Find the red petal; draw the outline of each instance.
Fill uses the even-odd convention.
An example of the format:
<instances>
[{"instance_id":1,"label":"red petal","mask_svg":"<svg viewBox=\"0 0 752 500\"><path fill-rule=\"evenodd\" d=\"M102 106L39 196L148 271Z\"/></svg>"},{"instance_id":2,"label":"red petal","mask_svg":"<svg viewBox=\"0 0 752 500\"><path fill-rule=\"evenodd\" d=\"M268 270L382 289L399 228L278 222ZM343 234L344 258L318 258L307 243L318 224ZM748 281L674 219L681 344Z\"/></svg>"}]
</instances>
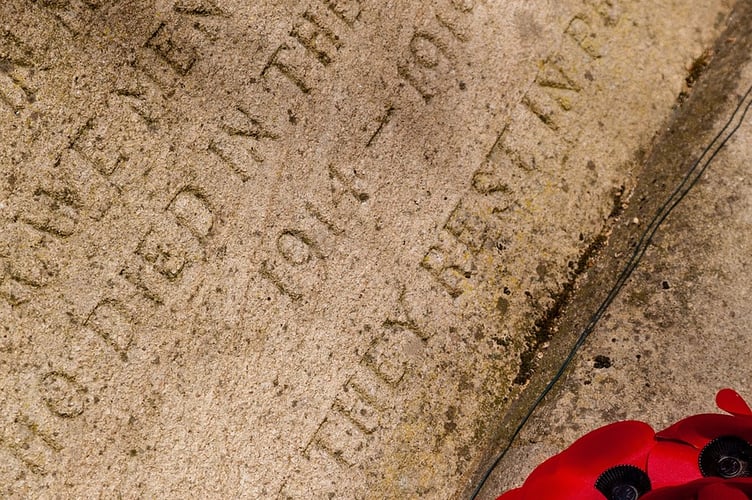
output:
<instances>
[{"instance_id":1,"label":"red petal","mask_svg":"<svg viewBox=\"0 0 752 500\"><path fill-rule=\"evenodd\" d=\"M726 481L726 484L729 484L746 493L749 495L752 495L752 478L738 478L736 479L730 479Z\"/></svg>"},{"instance_id":2,"label":"red petal","mask_svg":"<svg viewBox=\"0 0 752 500\"><path fill-rule=\"evenodd\" d=\"M649 453L655 444L653 428L643 422L631 421L622 421L599 428L582 437L561 453L549 459L534 470L523 485L524 498L539 500L555 499L590 500L603 500L603 496L595 487L595 483L600 475L608 469L617 465L633 465L645 471Z\"/></svg>"},{"instance_id":3,"label":"red petal","mask_svg":"<svg viewBox=\"0 0 752 500\"><path fill-rule=\"evenodd\" d=\"M720 483L712 484L703 488L699 491L698 500L749 500L749 497L742 491L728 484Z\"/></svg>"},{"instance_id":4,"label":"red petal","mask_svg":"<svg viewBox=\"0 0 752 500\"><path fill-rule=\"evenodd\" d=\"M591 482L573 478L565 475L550 481L546 481L536 480L530 483L526 482L523 488L524 495L519 499L532 500L604 500L604 495L594 487L595 479Z\"/></svg>"},{"instance_id":5,"label":"red petal","mask_svg":"<svg viewBox=\"0 0 752 500\"><path fill-rule=\"evenodd\" d=\"M686 443L700 449L713 439L720 436L729 435L737 436L752 443L752 417L715 414L701 414L686 418L655 435L658 440L672 440Z\"/></svg>"},{"instance_id":6,"label":"red petal","mask_svg":"<svg viewBox=\"0 0 752 500\"><path fill-rule=\"evenodd\" d=\"M694 481L677 486L654 489L639 499L642 500L693 500L698 498L698 494L702 489L715 484L723 484L721 478L704 478L699 480Z\"/></svg>"},{"instance_id":7,"label":"red petal","mask_svg":"<svg viewBox=\"0 0 752 500\"><path fill-rule=\"evenodd\" d=\"M586 475L595 479L605 470L616 465L634 465L645 470L648 454L655 444L654 438L655 434L652 428L644 422L632 421L622 421L599 428L587 434L572 444L569 448L559 455L566 463L566 467L582 475Z\"/></svg>"},{"instance_id":8,"label":"red petal","mask_svg":"<svg viewBox=\"0 0 752 500\"><path fill-rule=\"evenodd\" d=\"M748 500L752 491L752 478L746 478L725 480L720 478L705 478L693 481L680 485L654 489L639 499L641 500Z\"/></svg>"},{"instance_id":9,"label":"red petal","mask_svg":"<svg viewBox=\"0 0 752 500\"><path fill-rule=\"evenodd\" d=\"M716 403L719 408L731 414L739 416L752 416L752 410L740 395L734 390L726 388L719 391L716 397Z\"/></svg>"},{"instance_id":10,"label":"red petal","mask_svg":"<svg viewBox=\"0 0 752 500\"><path fill-rule=\"evenodd\" d=\"M524 494L522 488L517 488L508 491L497 498L497 500L524 500Z\"/></svg>"},{"instance_id":11,"label":"red petal","mask_svg":"<svg viewBox=\"0 0 752 500\"><path fill-rule=\"evenodd\" d=\"M682 484L703 478L698 466L699 450L686 444L669 441L659 441L650 453L648 460L647 473L650 478L653 489L662 487Z\"/></svg>"}]
</instances>

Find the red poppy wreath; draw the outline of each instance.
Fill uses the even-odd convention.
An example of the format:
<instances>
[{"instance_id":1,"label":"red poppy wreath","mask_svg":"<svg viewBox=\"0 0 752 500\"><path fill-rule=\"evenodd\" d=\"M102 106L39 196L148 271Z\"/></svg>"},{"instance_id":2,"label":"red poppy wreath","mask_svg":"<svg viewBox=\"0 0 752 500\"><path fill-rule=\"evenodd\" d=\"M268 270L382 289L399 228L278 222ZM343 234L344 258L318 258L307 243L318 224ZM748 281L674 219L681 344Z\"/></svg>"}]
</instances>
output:
<instances>
[{"instance_id":1,"label":"red poppy wreath","mask_svg":"<svg viewBox=\"0 0 752 500\"><path fill-rule=\"evenodd\" d=\"M673 500L752 499L752 411L739 394L730 389L723 389L716 396L717 406L729 414L701 414L688 417L657 433L646 423L635 421L622 421L599 428L582 437L561 453L545 461L534 470L521 487L504 494L496 500L543 500L560 499L583 500Z\"/></svg>"}]
</instances>

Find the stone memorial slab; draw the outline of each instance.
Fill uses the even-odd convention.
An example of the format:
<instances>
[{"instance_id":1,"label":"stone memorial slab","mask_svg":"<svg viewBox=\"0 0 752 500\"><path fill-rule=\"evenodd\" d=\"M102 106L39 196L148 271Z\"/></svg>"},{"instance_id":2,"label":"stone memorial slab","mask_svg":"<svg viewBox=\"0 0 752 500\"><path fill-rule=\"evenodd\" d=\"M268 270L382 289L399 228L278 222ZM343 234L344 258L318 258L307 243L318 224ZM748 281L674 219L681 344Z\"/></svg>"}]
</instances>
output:
<instances>
[{"instance_id":1,"label":"stone memorial slab","mask_svg":"<svg viewBox=\"0 0 752 500\"><path fill-rule=\"evenodd\" d=\"M451 498L467 490L500 417L531 376L531 364L553 334L549 325L630 188L643 151L686 89L688 72L723 28L731 3L717 0L695 4L606 0L522 1L467 0L413 1L324 0L243 2L232 0L9 0L0 6L0 493L8 497Z\"/></svg>"}]
</instances>

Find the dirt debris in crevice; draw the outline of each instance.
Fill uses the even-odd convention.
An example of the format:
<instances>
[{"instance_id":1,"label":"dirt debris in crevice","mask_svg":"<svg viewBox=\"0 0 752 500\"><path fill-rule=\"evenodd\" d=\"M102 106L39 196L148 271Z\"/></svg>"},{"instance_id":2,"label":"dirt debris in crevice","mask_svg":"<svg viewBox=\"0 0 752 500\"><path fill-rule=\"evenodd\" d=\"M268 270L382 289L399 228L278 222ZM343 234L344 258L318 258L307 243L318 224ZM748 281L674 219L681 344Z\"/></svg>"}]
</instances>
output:
<instances>
[{"instance_id":1,"label":"dirt debris in crevice","mask_svg":"<svg viewBox=\"0 0 752 500\"><path fill-rule=\"evenodd\" d=\"M613 208L600 232L582 254L569 280L562 286L562 290L555 296L553 305L535 322L532 332L526 336L527 347L520 355L520 368L513 382L516 385L523 385L527 383L536 371L538 354L541 350L553 337L558 327L559 320L570 301L578 281L583 273L591 266L594 259L608 242L608 238L612 231L616 222L627 207L623 199L627 199L624 186L614 196ZM689 65L685 79L685 85L678 95L676 100L675 111L679 110L689 98L695 86L708 69L716 53L714 48L708 47ZM644 151L639 151L635 156L635 164L642 165L648 160ZM676 117L670 117L669 122L673 121ZM733 39L725 39L730 43Z\"/></svg>"},{"instance_id":2,"label":"dirt debris in crevice","mask_svg":"<svg viewBox=\"0 0 752 500\"><path fill-rule=\"evenodd\" d=\"M592 263L601 250L606 244L613 227L626 207L625 188L623 184L613 195L613 203L612 208L601 230L584 250L575 264L567 282L562 285L561 289L553 298L553 304L535 322L532 330L526 337L526 348L520 355L520 367L513 383L517 385L525 385L535 372L537 354L544 348L554 335L558 327L558 320L575 291L578 279L591 267Z\"/></svg>"},{"instance_id":3,"label":"dirt debris in crevice","mask_svg":"<svg viewBox=\"0 0 752 500\"><path fill-rule=\"evenodd\" d=\"M685 79L685 86L679 94L677 98L677 107L682 105L687 99L691 91L695 84L705 72L713 58L714 52L712 48L706 48L691 64L688 69L688 73Z\"/></svg>"}]
</instances>

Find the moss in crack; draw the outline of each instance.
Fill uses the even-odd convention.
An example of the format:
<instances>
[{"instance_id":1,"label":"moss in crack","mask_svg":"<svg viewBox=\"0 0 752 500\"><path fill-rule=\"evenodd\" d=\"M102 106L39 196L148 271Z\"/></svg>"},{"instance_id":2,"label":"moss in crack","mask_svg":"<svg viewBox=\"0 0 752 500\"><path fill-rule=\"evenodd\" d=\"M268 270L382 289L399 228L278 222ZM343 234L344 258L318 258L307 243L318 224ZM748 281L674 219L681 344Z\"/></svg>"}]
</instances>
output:
<instances>
[{"instance_id":1,"label":"moss in crack","mask_svg":"<svg viewBox=\"0 0 752 500\"><path fill-rule=\"evenodd\" d=\"M689 69L688 76L684 79L688 88L692 88L700 77L705 71L709 65L713 55L713 50L708 48L697 58L694 60Z\"/></svg>"},{"instance_id":2,"label":"moss in crack","mask_svg":"<svg viewBox=\"0 0 752 500\"><path fill-rule=\"evenodd\" d=\"M520 364L518 373L512 382L517 385L524 385L533 375L536 365L536 355L540 347L553 337L557 323L565 307L569 302L574 291L577 279L589 268L595 257L605 245L607 241L607 235L611 225L607 222L599 233L580 256L574 267L570 278L562 287L561 291L553 297L553 304L535 322L531 333L526 336L526 348L520 355ZM624 197L626 188L622 185L613 195L613 206L606 221L613 221L621 215L625 208Z\"/></svg>"},{"instance_id":3,"label":"moss in crack","mask_svg":"<svg viewBox=\"0 0 752 500\"><path fill-rule=\"evenodd\" d=\"M626 203L624 201L625 189L626 189L624 185L622 185L613 193L613 203L611 211L607 219L615 219L619 217L623 212L626 207Z\"/></svg>"},{"instance_id":4,"label":"moss in crack","mask_svg":"<svg viewBox=\"0 0 752 500\"><path fill-rule=\"evenodd\" d=\"M585 272L594 257L606 243L607 239L604 233L600 233L581 255L569 281L562 286L562 290L554 297L554 303L540 318L536 320L532 331L526 341L527 346L520 356L520 367L513 383L519 385L525 384L534 373L536 354L540 347L551 339L554 333L556 324L575 288L575 284L578 277Z\"/></svg>"},{"instance_id":5,"label":"moss in crack","mask_svg":"<svg viewBox=\"0 0 752 500\"><path fill-rule=\"evenodd\" d=\"M702 52L702 54L694 60L688 69L688 73L685 79L685 87L679 94L676 102L680 105L686 101L692 88L706 70L713 56L713 50L708 48Z\"/></svg>"}]
</instances>

